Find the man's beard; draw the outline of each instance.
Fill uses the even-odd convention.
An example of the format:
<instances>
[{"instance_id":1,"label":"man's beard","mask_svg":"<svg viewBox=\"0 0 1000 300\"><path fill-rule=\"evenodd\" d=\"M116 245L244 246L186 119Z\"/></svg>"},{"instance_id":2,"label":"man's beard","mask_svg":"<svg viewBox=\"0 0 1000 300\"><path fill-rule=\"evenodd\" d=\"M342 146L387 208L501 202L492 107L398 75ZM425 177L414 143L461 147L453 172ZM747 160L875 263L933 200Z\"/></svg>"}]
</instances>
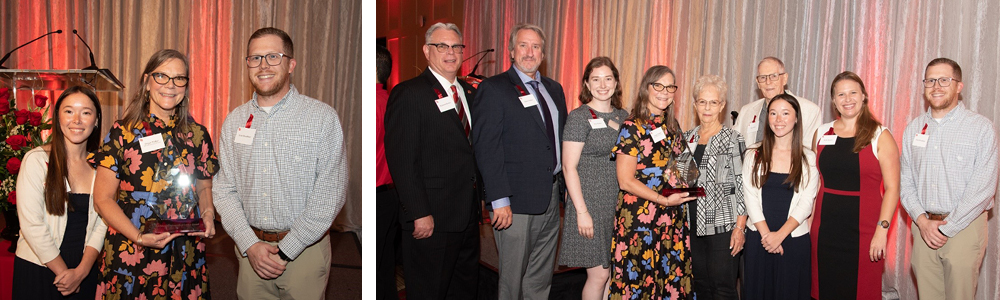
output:
<instances>
[{"instance_id":1,"label":"man's beard","mask_svg":"<svg viewBox=\"0 0 1000 300\"><path fill-rule=\"evenodd\" d=\"M256 93L261 96L271 96L275 94L280 91L285 84L290 80L289 76L284 76L280 81L274 82L274 86L271 89L265 90L254 81L252 79L251 81ZM279 77L279 74L274 75Z\"/></svg>"}]
</instances>

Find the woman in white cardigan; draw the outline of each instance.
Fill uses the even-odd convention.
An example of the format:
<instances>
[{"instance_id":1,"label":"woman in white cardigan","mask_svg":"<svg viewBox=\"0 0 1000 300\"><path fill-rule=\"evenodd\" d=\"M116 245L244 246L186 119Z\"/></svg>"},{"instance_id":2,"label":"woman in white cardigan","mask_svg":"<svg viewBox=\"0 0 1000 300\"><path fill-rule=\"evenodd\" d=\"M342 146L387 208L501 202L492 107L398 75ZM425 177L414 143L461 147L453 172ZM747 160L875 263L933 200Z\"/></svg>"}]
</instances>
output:
<instances>
[{"instance_id":1,"label":"woman in white cardigan","mask_svg":"<svg viewBox=\"0 0 1000 300\"><path fill-rule=\"evenodd\" d=\"M745 273L743 285L743 299L810 299L810 243L808 218L812 212L818 186L818 176L813 152L802 146L802 131L800 107L795 97L785 94L781 94L772 99L768 106L768 115L763 140L748 149L744 162L743 175L744 200L749 220L745 244Z\"/></svg>"},{"instance_id":2,"label":"woman in white cardigan","mask_svg":"<svg viewBox=\"0 0 1000 300\"><path fill-rule=\"evenodd\" d=\"M65 90L55 103L53 117L51 143L32 149L24 155L17 182L18 203L17 208L21 228L15 260L12 299L92 299L96 296L97 271L94 265L108 228L94 209L91 193L96 172L87 161L89 153L98 147L100 140L100 105L96 94L88 88L76 86Z\"/></svg>"}]
</instances>

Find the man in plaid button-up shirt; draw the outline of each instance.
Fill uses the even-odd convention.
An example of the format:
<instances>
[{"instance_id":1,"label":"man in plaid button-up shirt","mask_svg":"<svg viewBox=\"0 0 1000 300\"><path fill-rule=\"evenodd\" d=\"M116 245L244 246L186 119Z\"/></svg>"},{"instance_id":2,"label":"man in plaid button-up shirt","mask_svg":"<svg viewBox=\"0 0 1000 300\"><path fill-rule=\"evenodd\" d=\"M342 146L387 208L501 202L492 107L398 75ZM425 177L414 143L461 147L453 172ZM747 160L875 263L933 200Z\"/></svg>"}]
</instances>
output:
<instances>
[{"instance_id":1,"label":"man in plaid button-up shirt","mask_svg":"<svg viewBox=\"0 0 1000 300\"><path fill-rule=\"evenodd\" d=\"M255 32L250 38L246 63L251 82L255 90L252 100L233 110L222 125L219 151L221 172L215 177L213 196L225 229L235 241L240 264L237 292L240 299L321 299L325 293L330 266L331 247L327 232L345 200L346 169L342 131L336 112L327 104L300 94L289 82L289 76L296 66L291 39L280 29L264 28Z\"/></svg>"}]
</instances>

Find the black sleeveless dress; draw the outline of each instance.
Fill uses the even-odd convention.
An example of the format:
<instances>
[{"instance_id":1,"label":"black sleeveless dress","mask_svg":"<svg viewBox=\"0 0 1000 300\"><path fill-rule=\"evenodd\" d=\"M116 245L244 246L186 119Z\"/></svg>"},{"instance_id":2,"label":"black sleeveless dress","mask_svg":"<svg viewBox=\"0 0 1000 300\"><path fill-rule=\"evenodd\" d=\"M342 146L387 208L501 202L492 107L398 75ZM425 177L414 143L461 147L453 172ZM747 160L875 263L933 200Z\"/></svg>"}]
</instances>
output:
<instances>
[{"instance_id":1,"label":"black sleeveless dress","mask_svg":"<svg viewBox=\"0 0 1000 300\"><path fill-rule=\"evenodd\" d=\"M54 284L55 274L45 266L41 266L17 257L14 263L14 277L12 281L12 299L29 299L34 300L57 299L95 299L98 274L97 269L97 263L93 264L88 276L81 282L79 292L72 294L68 297L63 297ZM87 232L89 204L90 195L70 193L69 199L74 211L67 211L67 221L63 240L60 246L60 255L69 269L76 268L82 260Z\"/></svg>"}]
</instances>

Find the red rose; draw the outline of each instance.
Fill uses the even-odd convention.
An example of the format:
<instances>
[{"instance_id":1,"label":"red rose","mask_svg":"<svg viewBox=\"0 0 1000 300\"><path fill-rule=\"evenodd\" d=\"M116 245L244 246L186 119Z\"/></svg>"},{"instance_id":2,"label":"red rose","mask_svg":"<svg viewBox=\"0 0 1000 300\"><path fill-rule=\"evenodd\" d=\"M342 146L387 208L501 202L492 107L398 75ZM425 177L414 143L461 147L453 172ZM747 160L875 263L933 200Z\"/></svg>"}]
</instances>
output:
<instances>
[{"instance_id":1,"label":"red rose","mask_svg":"<svg viewBox=\"0 0 1000 300\"><path fill-rule=\"evenodd\" d=\"M45 107L47 103L48 97L40 94L36 94L35 96L34 94L34 102L36 107Z\"/></svg>"},{"instance_id":2,"label":"red rose","mask_svg":"<svg viewBox=\"0 0 1000 300\"><path fill-rule=\"evenodd\" d=\"M9 102L6 96L0 96L0 115L5 115L10 112L10 109Z\"/></svg>"},{"instance_id":3,"label":"red rose","mask_svg":"<svg viewBox=\"0 0 1000 300\"><path fill-rule=\"evenodd\" d=\"M21 135L14 135L9 137L5 140L6 144L10 146L13 150L17 151L26 146L27 142L27 138L25 136Z\"/></svg>"},{"instance_id":4,"label":"red rose","mask_svg":"<svg viewBox=\"0 0 1000 300\"><path fill-rule=\"evenodd\" d=\"M11 191L8 196L8 200L12 205L16 205L16 191Z\"/></svg>"},{"instance_id":5,"label":"red rose","mask_svg":"<svg viewBox=\"0 0 1000 300\"><path fill-rule=\"evenodd\" d=\"M9 95L9 89L7 88L0 88L0 99L7 99Z\"/></svg>"},{"instance_id":6,"label":"red rose","mask_svg":"<svg viewBox=\"0 0 1000 300\"><path fill-rule=\"evenodd\" d=\"M16 157L12 157L7 161L6 166L7 169L10 174L18 174L21 163L20 159Z\"/></svg>"},{"instance_id":7,"label":"red rose","mask_svg":"<svg viewBox=\"0 0 1000 300\"><path fill-rule=\"evenodd\" d=\"M18 125L22 125L27 121L29 113L27 110L21 109L14 112L15 116L15 120Z\"/></svg>"},{"instance_id":8,"label":"red rose","mask_svg":"<svg viewBox=\"0 0 1000 300\"><path fill-rule=\"evenodd\" d=\"M42 116L40 112L30 112L30 113L28 117L29 124L33 126L38 126L41 124Z\"/></svg>"}]
</instances>

